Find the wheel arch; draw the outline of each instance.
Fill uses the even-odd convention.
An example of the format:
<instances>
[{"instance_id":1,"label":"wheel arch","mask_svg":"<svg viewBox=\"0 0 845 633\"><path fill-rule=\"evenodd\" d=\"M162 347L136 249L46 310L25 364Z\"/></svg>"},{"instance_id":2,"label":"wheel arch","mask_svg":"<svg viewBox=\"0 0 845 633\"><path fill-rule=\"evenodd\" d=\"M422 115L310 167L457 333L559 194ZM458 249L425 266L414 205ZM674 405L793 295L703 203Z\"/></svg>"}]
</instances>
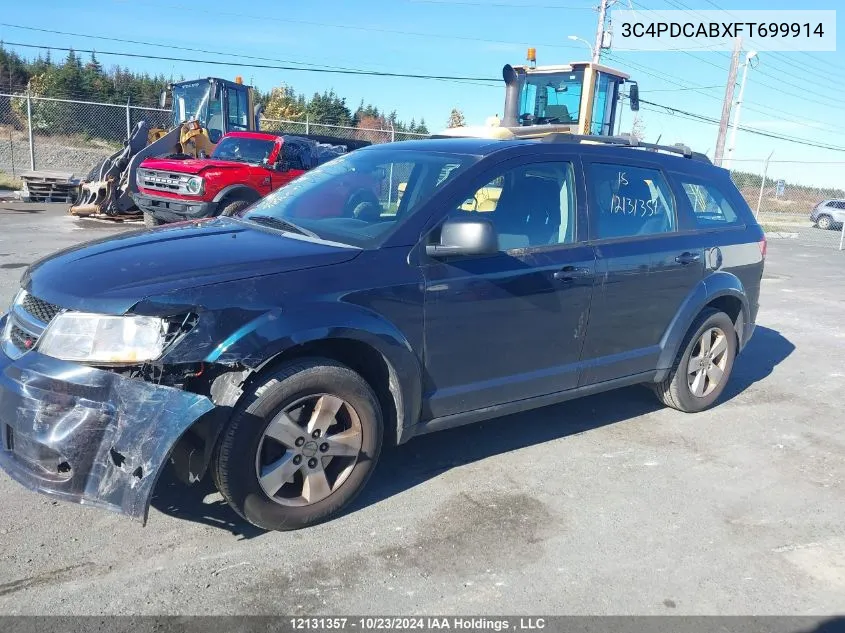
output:
<instances>
[{"instance_id":1,"label":"wheel arch","mask_svg":"<svg viewBox=\"0 0 845 633\"><path fill-rule=\"evenodd\" d=\"M395 444L402 443L402 430L407 422L403 394L396 368L384 354L371 344L358 338L346 337L331 337L327 338L315 338L289 346L266 360L250 376L246 391L250 388L259 384L279 367L294 360L310 357L325 358L339 362L361 375L374 391L382 410L385 432L385 439Z\"/></svg>"},{"instance_id":2,"label":"wheel arch","mask_svg":"<svg viewBox=\"0 0 845 633\"><path fill-rule=\"evenodd\" d=\"M744 288L741 282L735 275L722 271L713 274L699 282L686 298L661 339L660 344L661 351L658 360L655 382L660 382L666 378L686 334L698 315L706 308L713 308L726 313L733 322L739 350L745 338L744 331L750 320L750 310Z\"/></svg>"},{"instance_id":3,"label":"wheel arch","mask_svg":"<svg viewBox=\"0 0 845 633\"><path fill-rule=\"evenodd\" d=\"M418 369L414 372L412 359L406 358L397 363L396 357L363 337L357 337L348 332L341 336L301 336L289 339L282 346L276 346L259 361L254 353L248 360L253 366L221 373L211 386L212 398L216 406L215 415L208 415L187 429L175 447L171 459L179 479L186 483L193 483L202 478L208 469L214 449L229 418L250 394L284 364L307 357L331 359L347 366L361 375L374 391L382 410L385 433L384 441L395 445L407 441L411 435L409 430L418 419L421 399L421 376Z\"/></svg>"},{"instance_id":4,"label":"wheel arch","mask_svg":"<svg viewBox=\"0 0 845 633\"><path fill-rule=\"evenodd\" d=\"M260 193L248 186L243 184L234 184L226 187L216 194L212 201L218 204L221 209L226 203L236 199L242 199L250 203L254 202L262 197Z\"/></svg>"}]
</instances>

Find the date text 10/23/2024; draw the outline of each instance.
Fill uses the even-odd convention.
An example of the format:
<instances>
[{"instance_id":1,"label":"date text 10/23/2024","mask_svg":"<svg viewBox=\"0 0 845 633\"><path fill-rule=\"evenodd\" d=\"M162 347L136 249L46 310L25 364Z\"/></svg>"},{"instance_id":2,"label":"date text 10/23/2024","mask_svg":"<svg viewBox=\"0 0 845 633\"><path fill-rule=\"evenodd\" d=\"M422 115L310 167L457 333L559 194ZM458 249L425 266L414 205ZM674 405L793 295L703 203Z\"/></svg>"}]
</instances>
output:
<instances>
[{"instance_id":1,"label":"date text 10/23/2024","mask_svg":"<svg viewBox=\"0 0 845 633\"><path fill-rule=\"evenodd\" d=\"M365 631L386 630L418 630L422 631L439 630L480 631L541 630L546 628L546 618L532 617L499 617L495 618L477 617L384 617L368 616L366 617L296 617L288 619L291 629L298 631L327 631L348 629Z\"/></svg>"}]
</instances>

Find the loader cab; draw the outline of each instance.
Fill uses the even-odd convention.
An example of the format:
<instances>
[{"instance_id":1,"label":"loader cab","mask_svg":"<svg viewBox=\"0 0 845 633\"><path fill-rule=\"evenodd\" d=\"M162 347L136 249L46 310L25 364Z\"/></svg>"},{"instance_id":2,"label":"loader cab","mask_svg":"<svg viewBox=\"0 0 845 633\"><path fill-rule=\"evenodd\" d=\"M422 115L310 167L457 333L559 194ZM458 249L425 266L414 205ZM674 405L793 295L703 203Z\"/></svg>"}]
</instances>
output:
<instances>
[{"instance_id":1,"label":"loader cab","mask_svg":"<svg viewBox=\"0 0 845 633\"><path fill-rule=\"evenodd\" d=\"M629 83L628 94L631 110L639 110L638 86L624 73L602 65L590 62L575 62L566 65L544 66L527 65L517 66L506 65L503 69L503 76L506 86L506 98L501 126L509 128L544 125L555 126L555 132L567 131L571 133L608 136L614 134L618 106L622 92L622 84Z\"/></svg>"},{"instance_id":2,"label":"loader cab","mask_svg":"<svg viewBox=\"0 0 845 633\"><path fill-rule=\"evenodd\" d=\"M202 79L171 84L169 91L171 95L171 126L175 127L186 122L197 121L202 129L206 129L211 143L216 144L223 135L231 131L256 131L257 121L254 115L254 99L251 87L244 85L238 77L234 82L217 78ZM162 93L161 104L162 109L166 105L167 91Z\"/></svg>"}]
</instances>

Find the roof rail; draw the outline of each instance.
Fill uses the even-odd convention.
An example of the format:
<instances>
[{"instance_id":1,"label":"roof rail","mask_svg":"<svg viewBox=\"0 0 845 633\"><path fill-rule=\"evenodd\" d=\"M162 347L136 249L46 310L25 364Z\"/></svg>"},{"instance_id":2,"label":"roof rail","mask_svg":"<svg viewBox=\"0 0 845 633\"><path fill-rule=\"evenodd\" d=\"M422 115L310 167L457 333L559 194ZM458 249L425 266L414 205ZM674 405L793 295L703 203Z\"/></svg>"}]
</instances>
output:
<instances>
[{"instance_id":1,"label":"roof rail","mask_svg":"<svg viewBox=\"0 0 845 633\"><path fill-rule=\"evenodd\" d=\"M711 164L710 160L705 154L694 151L684 144L662 145L642 142L630 135L605 136L595 135L580 135L564 133L554 133L532 138L538 140L545 143L572 142L582 142L642 148L649 151L661 151L681 155L686 158Z\"/></svg>"}]
</instances>

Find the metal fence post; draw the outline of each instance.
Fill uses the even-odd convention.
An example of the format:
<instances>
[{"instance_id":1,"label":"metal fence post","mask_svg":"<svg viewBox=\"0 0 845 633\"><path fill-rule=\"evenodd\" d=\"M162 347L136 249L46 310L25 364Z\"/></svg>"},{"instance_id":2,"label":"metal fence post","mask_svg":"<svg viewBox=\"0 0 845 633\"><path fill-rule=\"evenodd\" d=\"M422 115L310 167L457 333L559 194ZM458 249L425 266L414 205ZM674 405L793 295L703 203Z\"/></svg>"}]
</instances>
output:
<instances>
[{"instance_id":1,"label":"metal fence post","mask_svg":"<svg viewBox=\"0 0 845 633\"><path fill-rule=\"evenodd\" d=\"M310 134L310 118L308 114L306 114L305 127L305 132L306 134Z\"/></svg>"},{"instance_id":2,"label":"metal fence post","mask_svg":"<svg viewBox=\"0 0 845 633\"><path fill-rule=\"evenodd\" d=\"M843 222L840 239L839 250L842 251L845 246L845 222Z\"/></svg>"},{"instance_id":3,"label":"metal fence post","mask_svg":"<svg viewBox=\"0 0 845 633\"><path fill-rule=\"evenodd\" d=\"M762 200L765 185L767 176L767 172L770 160L773 154L773 150L766 159L764 163L764 168L761 183L755 215L755 219L758 218Z\"/></svg>"},{"instance_id":4,"label":"metal fence post","mask_svg":"<svg viewBox=\"0 0 845 633\"><path fill-rule=\"evenodd\" d=\"M131 115L130 106L131 96L128 96L126 106L126 121L127 139L131 138Z\"/></svg>"},{"instance_id":5,"label":"metal fence post","mask_svg":"<svg viewBox=\"0 0 845 633\"><path fill-rule=\"evenodd\" d=\"M33 127L32 118L31 95L31 86L28 81L27 90L27 111L28 133L28 138L30 154L30 167L32 171L35 171L35 155L34 146Z\"/></svg>"}]
</instances>

